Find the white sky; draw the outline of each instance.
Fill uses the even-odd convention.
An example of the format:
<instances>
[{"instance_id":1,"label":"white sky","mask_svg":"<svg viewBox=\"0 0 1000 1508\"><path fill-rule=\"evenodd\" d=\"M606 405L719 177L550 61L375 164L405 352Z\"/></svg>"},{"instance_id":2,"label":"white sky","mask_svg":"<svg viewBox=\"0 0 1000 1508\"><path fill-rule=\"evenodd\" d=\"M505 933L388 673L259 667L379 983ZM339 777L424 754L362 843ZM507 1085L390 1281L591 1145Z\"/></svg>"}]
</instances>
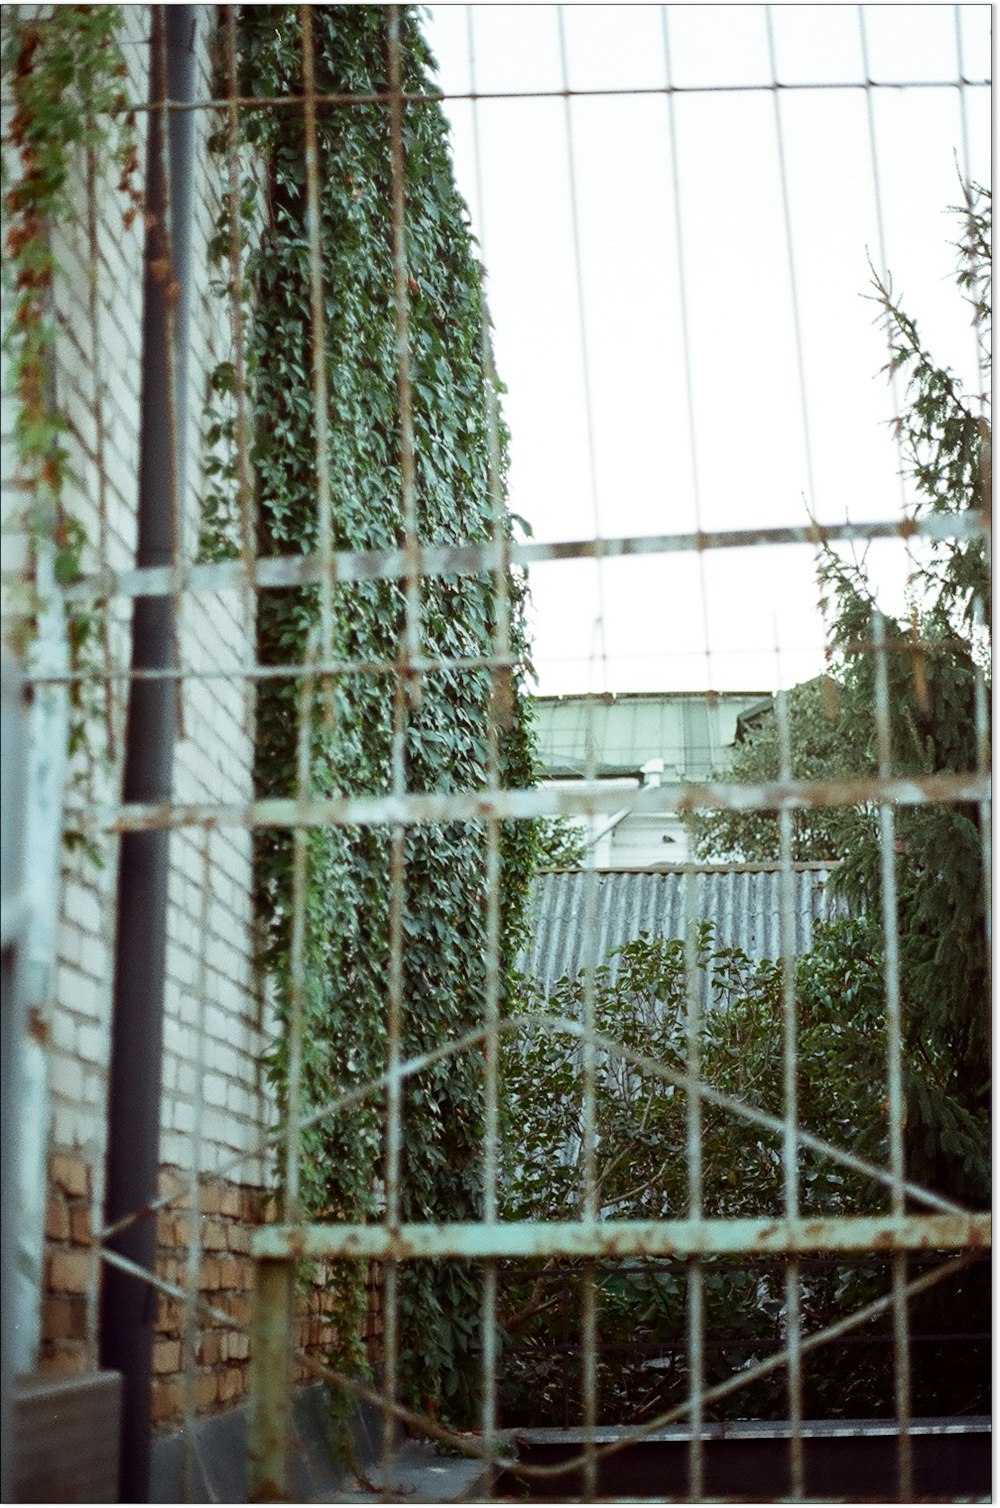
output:
<instances>
[{"instance_id":1,"label":"white sky","mask_svg":"<svg viewBox=\"0 0 1000 1508\"><path fill-rule=\"evenodd\" d=\"M510 503L542 540L691 530L779 525L808 523L803 497L823 522L896 517L901 507L898 455L884 422L892 414L884 337L872 322L866 249L880 263L877 203L866 90L783 92L779 104L805 381L805 421L800 391L774 91L753 93L652 94L573 100L558 99L449 101L455 167L482 249L511 446ZM768 688L806 678L821 669L822 636L811 551L786 547L707 553L703 574L694 555L536 565L530 572L539 691ZM959 222L944 211L959 198L955 160L989 182L989 90L951 87L871 90L886 260L898 290L933 351L977 391L974 344L966 309L952 279ZM424 26L446 92L491 91L559 90L564 86L557 6L434 5ZM959 78L959 36L965 77L982 80L990 71L989 6L885 5L864 8L870 73L879 84ZM568 5L562 9L569 88L661 89L667 79L663 10L655 5ZM669 55L674 85L773 82L764 6L669 6ZM777 74L782 83L848 83L865 77L857 7L778 5L771 11ZM902 550L873 545L869 560L887 583L902 581ZM686 308L690 350L690 408L682 336L681 307ZM676 234L676 193L682 229L684 284ZM575 165L576 232L572 210L569 144Z\"/></svg>"}]
</instances>

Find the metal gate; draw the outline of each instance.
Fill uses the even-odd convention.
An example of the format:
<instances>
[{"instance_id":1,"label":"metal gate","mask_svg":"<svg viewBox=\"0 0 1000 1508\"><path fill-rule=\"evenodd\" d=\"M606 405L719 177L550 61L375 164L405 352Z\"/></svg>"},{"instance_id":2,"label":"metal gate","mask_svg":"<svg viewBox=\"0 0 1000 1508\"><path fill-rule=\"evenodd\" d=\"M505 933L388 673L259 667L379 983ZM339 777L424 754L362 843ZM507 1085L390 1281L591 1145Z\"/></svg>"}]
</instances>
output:
<instances>
[{"instance_id":1,"label":"metal gate","mask_svg":"<svg viewBox=\"0 0 1000 1508\"><path fill-rule=\"evenodd\" d=\"M404 91L399 12L385 8L386 89L325 95L315 85L313 11L301 11L302 97L261 98L239 91L237 15L226 9L220 28L224 92L175 106L177 113L210 113L225 136L223 158L233 229L228 254L238 545L235 559L204 563L175 551L170 563L102 573L69 589L67 601L188 603L231 588L245 595L249 623L260 592L319 584L319 614L305 663L262 665L249 641L230 677L248 687L277 672L300 687L296 797L191 801L136 799L71 810L71 823L91 835L186 831L207 855L213 836L227 831L288 832L293 852L287 1104L278 1155L288 1218L252 1232L257 1302L252 1327L251 1492L257 1500L287 1495L293 1364L382 1410L390 1462L399 1425L484 1463L486 1497L510 1458L498 1415L497 1377L503 1361L497 1307L499 1265L510 1259L572 1259L581 1265L582 1416L579 1450L555 1465L521 1465L522 1479L552 1485L580 1472L584 1499L596 1498L602 1462L676 1421L688 1424L687 1481L677 1499L702 1500L711 1405L771 1373L786 1377L790 1496L805 1496L802 1365L810 1354L882 1317L891 1320L900 1501L914 1495L908 1306L914 1298L962 1270L990 1243L990 1218L909 1179L905 1158L904 1019L898 944L896 815L900 808L962 804L977 816L988 880L990 834L986 681L980 672L976 705L979 758L975 768L896 773L892 748L889 662L894 651L876 613L864 652L873 660L875 773L795 777L787 697L776 698L780 774L756 781L663 779L629 797L635 811L777 812L780 820L782 1116L720 1090L702 1075L700 1049L705 1024L694 931L696 865L690 862L684 1065L661 1062L597 1029L592 956L579 1017L539 1014L534 1028L554 1041L577 1040L583 1085L580 1213L572 1222L503 1220L499 1182L500 1045L513 1026L502 1000L501 824L616 813L623 798L593 777L569 788L504 786L497 749L519 656L509 637L511 574L592 561L599 594L608 563L684 561L707 627L707 562L720 551L751 561L765 548L787 551L793 574L815 550L887 540L903 551L930 540L989 541L986 510L819 522L704 527L696 473L692 486L694 527L618 535L603 530L544 543L509 536L492 412L491 539L431 541L418 529L404 139L409 115L448 96ZM328 307L321 241L317 116L374 107L385 113L393 167L383 210L391 231L401 494L399 542L379 550L337 547L337 480L325 416L336 402L327 360ZM798 1109L793 813L867 806L878 833L884 973L884 1080L871 1093L885 1102L888 1161L877 1164L813 1134ZM315 548L303 554L256 555L246 360L252 292L244 287L239 222L248 123L264 111L302 110L315 445ZM474 119L484 100L548 99L564 114L574 300L580 318L583 420L594 489L594 413L579 205L578 101L610 93L658 100L675 168L669 205L676 262L691 453L697 455L695 402L698 329L687 296L679 116L685 98L757 93L772 112L780 223L801 412L786 414L789 429L801 428L808 458L810 349L800 315L795 203L788 176L785 113L790 95L842 87L863 102L866 161L859 164L882 211L874 101L885 86L870 76L864 7L856 17L864 68L858 79L787 83L778 72L771 8L761 16L769 77L684 84L671 42L672 7L662 8L664 81L655 87L572 87L566 57L571 7L556 14L564 77L552 88L476 90L475 15L469 17L471 87L459 97ZM310 832L333 828L391 833L385 1069L304 1114L298 1102L307 1027L306 884ZM404 1052L404 837L413 827L476 823L485 836L486 979L478 1024L417 1057ZM491 583L493 640L458 669L485 669L492 680L485 775L479 786L438 791L408 789L402 751L420 680L459 663L428 649L421 622L423 586L439 580ZM600 1261L650 1257L684 1259L687 1276L687 1398L609 1440L599 1430ZM481 1275L481 1412L476 1433L456 1433L399 1398L398 1272L402 1263L472 1261ZM630 1065L673 1086L686 1102L687 1207L664 1219L601 1219L597 1182L596 1084L605 1063ZM474 1052L484 1061L481 1220L417 1225L400 1218L403 1090L431 1066ZM295 1346L293 1301L297 1263L347 1259L378 1263L384 1276L384 1353L378 1386L341 1374ZM384 1214L363 1224L312 1223L301 1217L302 1136L321 1119L379 1095L385 1099ZM393 766L388 791L316 797L305 757L314 703L365 680L391 688ZM712 1386L706 1384L706 1271L719 1258L780 1258L784 1265L784 1345ZM783 1207L779 1215L706 1216L701 1147L705 1115L734 1116L775 1148L782 1167ZM335 592L358 582L402 584L406 622L393 663L369 666L337 662L332 617ZM884 1294L815 1331L801 1314L802 1259L889 1254ZM863 1174L883 1191L883 1212L822 1217L802 1212L800 1164L807 1151ZM247 1325L206 1300L199 1286L200 1237L193 1235L185 1281L141 1273L156 1289L187 1306L190 1346L203 1322L246 1332ZM958 68L901 87L951 90L963 110L980 80L961 52L962 6L958 6ZM181 663L133 668L132 680L177 685L181 702L200 672ZM163 1212L181 1198L198 1213L197 1171L192 1183L155 1201ZM129 675L113 664L94 674L98 683L120 685ZM106 1245L107 1262L129 1272L129 1260ZM871 250L877 273L886 276L885 247ZM907 1264L911 1253L936 1253L934 1263ZM194 1388L184 1396L193 1440ZM489 314L482 307L484 351L489 351ZM593 909L598 878L591 863L588 882Z\"/></svg>"}]
</instances>

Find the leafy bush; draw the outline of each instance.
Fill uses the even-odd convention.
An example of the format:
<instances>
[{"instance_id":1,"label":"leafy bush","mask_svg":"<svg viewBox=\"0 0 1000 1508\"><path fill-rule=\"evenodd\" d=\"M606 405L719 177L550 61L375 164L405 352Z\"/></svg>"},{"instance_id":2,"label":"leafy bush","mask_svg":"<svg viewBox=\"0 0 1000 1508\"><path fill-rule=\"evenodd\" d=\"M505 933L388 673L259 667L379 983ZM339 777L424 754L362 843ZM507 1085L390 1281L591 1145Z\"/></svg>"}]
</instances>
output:
<instances>
[{"instance_id":1,"label":"leafy bush","mask_svg":"<svg viewBox=\"0 0 1000 1508\"><path fill-rule=\"evenodd\" d=\"M818 926L814 948L795 963L799 1121L812 1134L881 1167L888 1162L882 963L878 935L866 922L851 917ZM579 1037L552 1032L538 1018L555 1015L582 1023L587 982L582 972L545 994L529 981L523 983L516 1030L504 1050L502 1064L506 1109L504 1215L521 1220L578 1219L582 1206L583 1072ZM596 1074L597 1191L604 1219L684 1218L689 1208L686 1091L641 1062L601 1049ZM638 1260L598 1263L602 1419L618 1424L662 1411L686 1398L686 1265ZM739 950L715 946L710 924L701 924L695 941L698 987L705 1005L701 1046L701 1077L714 1089L772 1117L782 1115L783 971L780 960L756 963ZM543 1270L512 1263L505 1272L503 1313L509 1350L502 1372L505 1423L578 1422L579 1382L571 1359L580 1334L580 1264L552 1261ZM686 1063L687 985L684 942L643 935L594 971L590 987L596 1030L641 1057L682 1076ZM782 1261L711 1259L704 1263L708 1382L719 1381L784 1344L786 1315ZM778 1217L785 1207L780 1135L725 1109L704 1104L702 1144L705 1216ZM893 1412L892 1346L849 1343L823 1349L805 1366L808 1412L825 1417ZM816 1330L887 1290L886 1260L802 1261L801 1312L804 1332ZM885 1184L805 1148L799 1157L800 1212L828 1216L881 1212L888 1205ZM914 1374L916 1407L930 1413L983 1404L988 1346L975 1353L979 1373L969 1368L970 1351L918 1352ZM786 1417L785 1380L778 1374L748 1385L719 1407L717 1417ZM985 1328L976 1275L949 1287L948 1300L971 1306L940 1329Z\"/></svg>"}]
</instances>

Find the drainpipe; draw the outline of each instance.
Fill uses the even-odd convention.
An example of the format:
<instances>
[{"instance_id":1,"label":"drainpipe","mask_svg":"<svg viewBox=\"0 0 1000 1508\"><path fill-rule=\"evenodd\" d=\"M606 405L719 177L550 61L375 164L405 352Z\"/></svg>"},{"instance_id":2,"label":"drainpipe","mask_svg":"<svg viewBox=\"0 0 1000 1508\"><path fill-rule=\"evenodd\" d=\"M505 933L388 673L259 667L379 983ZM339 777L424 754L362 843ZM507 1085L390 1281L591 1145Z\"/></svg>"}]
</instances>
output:
<instances>
[{"instance_id":1,"label":"drainpipe","mask_svg":"<svg viewBox=\"0 0 1000 1508\"><path fill-rule=\"evenodd\" d=\"M170 184L164 182L161 102L192 100L197 6L153 6L146 205L153 218L146 240L137 555L138 567L170 565L174 551L174 482L179 508L183 508L193 141L193 113L169 112L165 146ZM124 833L120 851L105 1206L106 1225L146 1207L155 1199L159 1156L164 985L170 833L159 831ZM157 1298L150 1285L105 1263L101 1307L101 1364L123 1374L120 1502L148 1502L150 1490L150 1419L152 1350ZM171 799L173 754L177 727L175 681L130 681L123 802L164 803ZM135 598L132 635L132 670L174 667L174 611L171 597ZM151 1213L108 1242L112 1249L148 1270L156 1266L156 1215ZM168 355L171 323L175 356L173 395Z\"/></svg>"}]
</instances>

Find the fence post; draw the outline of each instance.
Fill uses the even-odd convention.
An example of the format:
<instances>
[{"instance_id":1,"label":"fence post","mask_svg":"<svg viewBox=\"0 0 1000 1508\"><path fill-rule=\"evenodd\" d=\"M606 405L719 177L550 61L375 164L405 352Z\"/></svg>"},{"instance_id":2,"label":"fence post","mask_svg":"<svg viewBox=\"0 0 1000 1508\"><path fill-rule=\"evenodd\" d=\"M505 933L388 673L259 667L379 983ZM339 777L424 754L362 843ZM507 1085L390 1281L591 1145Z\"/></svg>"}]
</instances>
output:
<instances>
[{"instance_id":1,"label":"fence post","mask_svg":"<svg viewBox=\"0 0 1000 1508\"><path fill-rule=\"evenodd\" d=\"M289 1498L288 1457L292 1394L291 1374L293 1265L289 1260L258 1258L255 1264L254 1306L252 1327L250 1444L249 1453L249 1501L254 1502L282 1501Z\"/></svg>"}]
</instances>

